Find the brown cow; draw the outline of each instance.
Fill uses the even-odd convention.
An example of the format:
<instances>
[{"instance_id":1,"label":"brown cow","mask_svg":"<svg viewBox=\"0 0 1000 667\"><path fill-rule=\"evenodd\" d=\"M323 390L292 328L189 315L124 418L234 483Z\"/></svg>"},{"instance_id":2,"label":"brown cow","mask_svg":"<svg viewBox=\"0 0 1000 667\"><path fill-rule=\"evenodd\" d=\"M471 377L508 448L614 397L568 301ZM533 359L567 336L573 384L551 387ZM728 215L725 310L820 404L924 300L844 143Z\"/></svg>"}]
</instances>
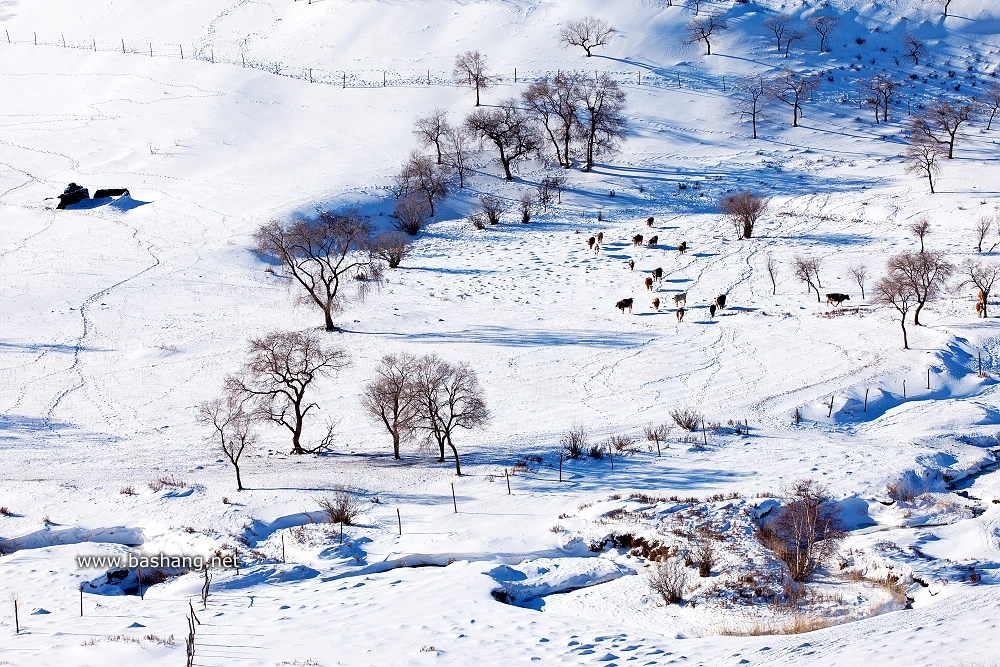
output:
<instances>
[{"instance_id":1,"label":"brown cow","mask_svg":"<svg viewBox=\"0 0 1000 667\"><path fill-rule=\"evenodd\" d=\"M592 236L587 239L588 248L592 250L593 249L596 242L596 238Z\"/></svg>"},{"instance_id":2,"label":"brown cow","mask_svg":"<svg viewBox=\"0 0 1000 667\"><path fill-rule=\"evenodd\" d=\"M629 266L630 271L634 270L634 261L633 259L629 259L628 262L628 268Z\"/></svg>"},{"instance_id":3,"label":"brown cow","mask_svg":"<svg viewBox=\"0 0 1000 667\"><path fill-rule=\"evenodd\" d=\"M686 241L684 241L679 244L678 248L678 252L681 254L685 253L687 249L687 245Z\"/></svg>"},{"instance_id":4,"label":"brown cow","mask_svg":"<svg viewBox=\"0 0 1000 667\"><path fill-rule=\"evenodd\" d=\"M603 243L603 239L604 237L603 232L599 232L596 236L596 241L599 245Z\"/></svg>"},{"instance_id":5,"label":"brown cow","mask_svg":"<svg viewBox=\"0 0 1000 667\"><path fill-rule=\"evenodd\" d=\"M982 301L977 301L975 305L975 310L976 312L978 317L983 317L984 306Z\"/></svg>"},{"instance_id":6,"label":"brown cow","mask_svg":"<svg viewBox=\"0 0 1000 667\"><path fill-rule=\"evenodd\" d=\"M653 227L654 223L654 217L651 216L647 218L646 223L647 227Z\"/></svg>"},{"instance_id":7,"label":"brown cow","mask_svg":"<svg viewBox=\"0 0 1000 667\"><path fill-rule=\"evenodd\" d=\"M640 234L636 234L632 239L633 245L636 246L641 246L641 245L643 241L643 236Z\"/></svg>"},{"instance_id":8,"label":"brown cow","mask_svg":"<svg viewBox=\"0 0 1000 667\"><path fill-rule=\"evenodd\" d=\"M646 277L644 282L647 290L650 291L652 290L653 281L652 277Z\"/></svg>"},{"instance_id":9,"label":"brown cow","mask_svg":"<svg viewBox=\"0 0 1000 667\"><path fill-rule=\"evenodd\" d=\"M660 307L660 299L657 297L652 300L652 305L654 309L658 311Z\"/></svg>"},{"instance_id":10,"label":"brown cow","mask_svg":"<svg viewBox=\"0 0 1000 667\"><path fill-rule=\"evenodd\" d=\"M676 311L676 317L678 322L682 322L685 313L685 309L683 307L679 307Z\"/></svg>"},{"instance_id":11,"label":"brown cow","mask_svg":"<svg viewBox=\"0 0 1000 667\"><path fill-rule=\"evenodd\" d=\"M655 247L657 244L658 240L658 236L655 235L649 238L647 243L648 247Z\"/></svg>"},{"instance_id":12,"label":"brown cow","mask_svg":"<svg viewBox=\"0 0 1000 667\"><path fill-rule=\"evenodd\" d=\"M982 290L981 289L978 293L978 300L982 302L986 302L986 296Z\"/></svg>"}]
</instances>

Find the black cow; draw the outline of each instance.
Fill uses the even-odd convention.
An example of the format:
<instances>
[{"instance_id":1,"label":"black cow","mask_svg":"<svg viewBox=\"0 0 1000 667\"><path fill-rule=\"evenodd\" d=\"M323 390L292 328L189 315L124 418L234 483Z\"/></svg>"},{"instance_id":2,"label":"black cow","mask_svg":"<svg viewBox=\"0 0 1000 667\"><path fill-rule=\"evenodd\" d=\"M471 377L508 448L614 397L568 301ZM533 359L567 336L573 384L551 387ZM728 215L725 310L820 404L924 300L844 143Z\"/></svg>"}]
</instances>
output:
<instances>
[{"instance_id":1,"label":"black cow","mask_svg":"<svg viewBox=\"0 0 1000 667\"><path fill-rule=\"evenodd\" d=\"M648 247L655 247L657 244L658 240L658 236L654 235L647 240Z\"/></svg>"},{"instance_id":2,"label":"black cow","mask_svg":"<svg viewBox=\"0 0 1000 667\"><path fill-rule=\"evenodd\" d=\"M845 301L850 299L849 295L845 294L837 293L828 293L826 296L827 304L829 305L840 306Z\"/></svg>"},{"instance_id":3,"label":"black cow","mask_svg":"<svg viewBox=\"0 0 1000 667\"><path fill-rule=\"evenodd\" d=\"M719 310L725 309L727 294L722 294L717 296L715 300L714 305L716 305Z\"/></svg>"},{"instance_id":4,"label":"black cow","mask_svg":"<svg viewBox=\"0 0 1000 667\"><path fill-rule=\"evenodd\" d=\"M652 271L652 278L658 281L662 281L663 277L663 271L662 267L658 267Z\"/></svg>"},{"instance_id":5,"label":"black cow","mask_svg":"<svg viewBox=\"0 0 1000 667\"><path fill-rule=\"evenodd\" d=\"M632 239L633 245L635 246L639 246L641 245L643 241L643 236L640 234L636 234Z\"/></svg>"},{"instance_id":6,"label":"black cow","mask_svg":"<svg viewBox=\"0 0 1000 667\"><path fill-rule=\"evenodd\" d=\"M630 313L632 312L633 300L632 298L626 298L628 299L623 299L616 303L616 308L621 310L624 315L626 307Z\"/></svg>"}]
</instances>

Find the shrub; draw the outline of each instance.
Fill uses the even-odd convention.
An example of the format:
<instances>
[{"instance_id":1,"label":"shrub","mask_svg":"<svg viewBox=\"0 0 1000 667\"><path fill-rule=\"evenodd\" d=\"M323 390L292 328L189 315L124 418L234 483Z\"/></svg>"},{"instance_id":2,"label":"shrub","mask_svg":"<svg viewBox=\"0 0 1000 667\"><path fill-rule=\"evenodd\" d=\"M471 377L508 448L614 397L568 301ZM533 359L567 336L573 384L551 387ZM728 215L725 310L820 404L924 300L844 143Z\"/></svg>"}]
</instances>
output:
<instances>
[{"instance_id":1,"label":"shrub","mask_svg":"<svg viewBox=\"0 0 1000 667\"><path fill-rule=\"evenodd\" d=\"M620 454L629 452L635 440L631 436L620 434L616 434L611 436L607 442L608 449Z\"/></svg>"},{"instance_id":2,"label":"shrub","mask_svg":"<svg viewBox=\"0 0 1000 667\"><path fill-rule=\"evenodd\" d=\"M477 212L469 214L468 218L473 227L478 230L482 230L485 229L487 222L485 215Z\"/></svg>"},{"instance_id":3,"label":"shrub","mask_svg":"<svg viewBox=\"0 0 1000 667\"><path fill-rule=\"evenodd\" d=\"M406 235L398 232L389 232L381 235L377 237L374 245L375 249L375 254L387 264L390 269L399 267L402 261L408 253L409 249L409 244Z\"/></svg>"},{"instance_id":4,"label":"shrub","mask_svg":"<svg viewBox=\"0 0 1000 667\"><path fill-rule=\"evenodd\" d=\"M574 459L580 458L587 447L587 434L585 428L581 425L574 425L562 438L560 443L567 453L567 458Z\"/></svg>"},{"instance_id":5,"label":"shrub","mask_svg":"<svg viewBox=\"0 0 1000 667\"><path fill-rule=\"evenodd\" d=\"M395 229L415 237L422 230L430 216L430 207L426 200L416 195L411 195L400 199L396 203L393 214L396 219L394 223Z\"/></svg>"},{"instance_id":6,"label":"shrub","mask_svg":"<svg viewBox=\"0 0 1000 667\"><path fill-rule=\"evenodd\" d=\"M0 516L8 516L6 517L12 516L12 513L7 506L0 506Z\"/></svg>"},{"instance_id":7,"label":"shrub","mask_svg":"<svg viewBox=\"0 0 1000 667\"><path fill-rule=\"evenodd\" d=\"M156 493L166 487L177 488L184 488L188 486L184 481L176 479L172 476L163 476L148 483L148 487Z\"/></svg>"},{"instance_id":8,"label":"shrub","mask_svg":"<svg viewBox=\"0 0 1000 667\"><path fill-rule=\"evenodd\" d=\"M491 225L497 225L500 221L503 214L507 208L506 203L498 197L490 195L482 195L480 198L483 214Z\"/></svg>"},{"instance_id":9,"label":"shrub","mask_svg":"<svg viewBox=\"0 0 1000 667\"><path fill-rule=\"evenodd\" d=\"M692 555L694 563L698 564L699 576L704 578L711 576L711 570L716 561L715 552L714 537L709 530L703 530L699 532Z\"/></svg>"},{"instance_id":10,"label":"shrub","mask_svg":"<svg viewBox=\"0 0 1000 667\"><path fill-rule=\"evenodd\" d=\"M674 558L663 562L656 563L653 572L647 582L650 588L656 593L662 596L666 604L674 604L682 601L684 589L686 585L687 575L683 564Z\"/></svg>"},{"instance_id":11,"label":"shrub","mask_svg":"<svg viewBox=\"0 0 1000 667\"><path fill-rule=\"evenodd\" d=\"M318 499L320 507L326 515L327 523L343 523L347 525L354 525L354 521L360 514L362 510L362 505L350 489L341 487L336 489L333 497L325 496Z\"/></svg>"},{"instance_id":12,"label":"shrub","mask_svg":"<svg viewBox=\"0 0 1000 667\"><path fill-rule=\"evenodd\" d=\"M703 420L703 415L694 410L685 407L683 410L671 410L670 415L674 422L681 428L690 431L697 431Z\"/></svg>"},{"instance_id":13,"label":"shrub","mask_svg":"<svg viewBox=\"0 0 1000 667\"><path fill-rule=\"evenodd\" d=\"M589 448L589 456L594 459L603 459L604 455L604 446L597 444L594 445Z\"/></svg>"},{"instance_id":14,"label":"shrub","mask_svg":"<svg viewBox=\"0 0 1000 667\"><path fill-rule=\"evenodd\" d=\"M131 485L126 486L121 488L119 493L122 495L129 495L127 496L137 495L137 493Z\"/></svg>"}]
</instances>

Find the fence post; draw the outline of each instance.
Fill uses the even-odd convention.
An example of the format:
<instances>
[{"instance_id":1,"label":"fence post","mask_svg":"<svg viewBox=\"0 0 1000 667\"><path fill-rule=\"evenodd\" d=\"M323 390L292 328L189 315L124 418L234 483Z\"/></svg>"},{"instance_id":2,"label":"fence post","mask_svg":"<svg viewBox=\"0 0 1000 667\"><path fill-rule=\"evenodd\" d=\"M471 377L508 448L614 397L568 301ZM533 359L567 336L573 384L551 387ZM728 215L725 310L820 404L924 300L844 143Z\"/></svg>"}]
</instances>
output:
<instances>
[{"instance_id":1,"label":"fence post","mask_svg":"<svg viewBox=\"0 0 1000 667\"><path fill-rule=\"evenodd\" d=\"M637 72L637 85L640 85L641 87L641 71Z\"/></svg>"},{"instance_id":2,"label":"fence post","mask_svg":"<svg viewBox=\"0 0 1000 667\"><path fill-rule=\"evenodd\" d=\"M82 581L79 587L80 601L80 617L84 617L83 595L84 589L84 585Z\"/></svg>"},{"instance_id":3,"label":"fence post","mask_svg":"<svg viewBox=\"0 0 1000 667\"><path fill-rule=\"evenodd\" d=\"M517 69L515 66L514 71L514 82L517 83Z\"/></svg>"},{"instance_id":4,"label":"fence post","mask_svg":"<svg viewBox=\"0 0 1000 667\"><path fill-rule=\"evenodd\" d=\"M383 87L386 87L386 80L387 82L386 76L386 72L384 69L383 74Z\"/></svg>"},{"instance_id":5,"label":"fence post","mask_svg":"<svg viewBox=\"0 0 1000 667\"><path fill-rule=\"evenodd\" d=\"M903 396L904 400L906 397L906 389L905 378L902 382Z\"/></svg>"},{"instance_id":6,"label":"fence post","mask_svg":"<svg viewBox=\"0 0 1000 667\"><path fill-rule=\"evenodd\" d=\"M428 86L431 85L429 70L428 68L427 73L427 84Z\"/></svg>"},{"instance_id":7,"label":"fence post","mask_svg":"<svg viewBox=\"0 0 1000 667\"><path fill-rule=\"evenodd\" d=\"M11 42L10 36L9 34L9 30L4 29L7 37L7 40L10 45Z\"/></svg>"},{"instance_id":8,"label":"fence post","mask_svg":"<svg viewBox=\"0 0 1000 667\"><path fill-rule=\"evenodd\" d=\"M286 562L285 545L284 535L281 536L282 554L282 562L284 563Z\"/></svg>"},{"instance_id":9,"label":"fence post","mask_svg":"<svg viewBox=\"0 0 1000 667\"><path fill-rule=\"evenodd\" d=\"M401 522L401 517L399 508L397 508L397 517L399 534L400 536L402 535Z\"/></svg>"},{"instance_id":10,"label":"fence post","mask_svg":"<svg viewBox=\"0 0 1000 667\"><path fill-rule=\"evenodd\" d=\"M832 410L834 402L834 398L832 394L831 396L828 413L828 418L832 416Z\"/></svg>"},{"instance_id":11,"label":"fence post","mask_svg":"<svg viewBox=\"0 0 1000 667\"><path fill-rule=\"evenodd\" d=\"M126 52L125 43L123 37L121 41L122 45L122 51L124 55Z\"/></svg>"},{"instance_id":12,"label":"fence post","mask_svg":"<svg viewBox=\"0 0 1000 667\"><path fill-rule=\"evenodd\" d=\"M38 46L37 45L37 32L36 32L32 34L34 34L34 45Z\"/></svg>"},{"instance_id":13,"label":"fence post","mask_svg":"<svg viewBox=\"0 0 1000 667\"><path fill-rule=\"evenodd\" d=\"M244 68L246 67L245 54L241 53L242 65Z\"/></svg>"},{"instance_id":14,"label":"fence post","mask_svg":"<svg viewBox=\"0 0 1000 667\"><path fill-rule=\"evenodd\" d=\"M869 391L869 388L866 388L866 389L864 401L863 413L867 411L867 403Z\"/></svg>"},{"instance_id":15,"label":"fence post","mask_svg":"<svg viewBox=\"0 0 1000 667\"><path fill-rule=\"evenodd\" d=\"M19 634L19 624L18 605L18 601L16 597L13 600L14 611L15 625L15 634Z\"/></svg>"},{"instance_id":16,"label":"fence post","mask_svg":"<svg viewBox=\"0 0 1000 667\"><path fill-rule=\"evenodd\" d=\"M562 482L562 469L563 457L562 453L560 453L559 462L559 482Z\"/></svg>"},{"instance_id":17,"label":"fence post","mask_svg":"<svg viewBox=\"0 0 1000 667\"><path fill-rule=\"evenodd\" d=\"M65 36L63 35L61 37L62 41L62 45L65 49L66 45L65 40Z\"/></svg>"},{"instance_id":18,"label":"fence post","mask_svg":"<svg viewBox=\"0 0 1000 667\"><path fill-rule=\"evenodd\" d=\"M210 60L213 65L214 63L214 48L212 49L210 49Z\"/></svg>"},{"instance_id":19,"label":"fence post","mask_svg":"<svg viewBox=\"0 0 1000 667\"><path fill-rule=\"evenodd\" d=\"M346 70L343 74L343 79L342 88L345 89L346 89Z\"/></svg>"},{"instance_id":20,"label":"fence post","mask_svg":"<svg viewBox=\"0 0 1000 667\"><path fill-rule=\"evenodd\" d=\"M928 391L931 388L930 383L930 374L931 370L928 366L927 373L927 387Z\"/></svg>"},{"instance_id":21,"label":"fence post","mask_svg":"<svg viewBox=\"0 0 1000 667\"><path fill-rule=\"evenodd\" d=\"M454 484L452 481L451 486L452 494L453 498L453 502L454 512L457 513L457 502L455 492Z\"/></svg>"},{"instance_id":22,"label":"fence post","mask_svg":"<svg viewBox=\"0 0 1000 667\"><path fill-rule=\"evenodd\" d=\"M153 55L153 52L152 43L149 44L150 50L150 56L152 59Z\"/></svg>"},{"instance_id":23,"label":"fence post","mask_svg":"<svg viewBox=\"0 0 1000 667\"><path fill-rule=\"evenodd\" d=\"M183 51L183 46L179 44L180 57L183 61L184 58Z\"/></svg>"},{"instance_id":24,"label":"fence post","mask_svg":"<svg viewBox=\"0 0 1000 667\"><path fill-rule=\"evenodd\" d=\"M510 480L508 471L505 467L505 475L507 483L508 493L508 495L512 495L511 492Z\"/></svg>"},{"instance_id":25,"label":"fence post","mask_svg":"<svg viewBox=\"0 0 1000 667\"><path fill-rule=\"evenodd\" d=\"M312 68L309 68L309 82L313 84Z\"/></svg>"},{"instance_id":26,"label":"fence post","mask_svg":"<svg viewBox=\"0 0 1000 667\"><path fill-rule=\"evenodd\" d=\"M96 46L96 39L94 38L92 38L92 44L94 52L96 52L97 51Z\"/></svg>"}]
</instances>

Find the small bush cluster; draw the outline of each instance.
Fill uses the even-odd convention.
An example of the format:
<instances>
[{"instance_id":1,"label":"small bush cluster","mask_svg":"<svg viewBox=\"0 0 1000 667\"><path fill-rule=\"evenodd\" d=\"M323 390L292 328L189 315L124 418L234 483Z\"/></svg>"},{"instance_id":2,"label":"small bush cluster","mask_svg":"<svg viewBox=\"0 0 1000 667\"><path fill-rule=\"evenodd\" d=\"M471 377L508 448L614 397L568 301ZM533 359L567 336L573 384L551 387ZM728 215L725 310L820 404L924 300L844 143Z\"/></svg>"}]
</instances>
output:
<instances>
[{"instance_id":1,"label":"small bush cluster","mask_svg":"<svg viewBox=\"0 0 1000 667\"><path fill-rule=\"evenodd\" d=\"M671 410L670 415L676 425L683 429L690 431L697 431L703 420L703 415L692 409L685 408Z\"/></svg>"},{"instance_id":2,"label":"small bush cluster","mask_svg":"<svg viewBox=\"0 0 1000 667\"><path fill-rule=\"evenodd\" d=\"M683 601L683 594L687 581L687 575L683 564L674 558L663 562L657 562L648 580L648 585L653 591L661 596L666 604L675 604Z\"/></svg>"},{"instance_id":3,"label":"small bush cluster","mask_svg":"<svg viewBox=\"0 0 1000 667\"><path fill-rule=\"evenodd\" d=\"M172 476L163 476L148 483L148 487L155 492L158 492L167 487L174 488L185 488L189 485L183 481L179 480Z\"/></svg>"},{"instance_id":4,"label":"small bush cluster","mask_svg":"<svg viewBox=\"0 0 1000 667\"><path fill-rule=\"evenodd\" d=\"M581 458L588 447L588 437L585 428L581 425L574 425L561 439L560 444L566 451L567 458L572 459Z\"/></svg>"},{"instance_id":5,"label":"small bush cluster","mask_svg":"<svg viewBox=\"0 0 1000 667\"><path fill-rule=\"evenodd\" d=\"M354 521L361 513L363 506L351 490L344 488L338 488L332 496L325 496L318 499L318 503L325 514L328 523L342 523L346 525L354 525Z\"/></svg>"}]
</instances>

